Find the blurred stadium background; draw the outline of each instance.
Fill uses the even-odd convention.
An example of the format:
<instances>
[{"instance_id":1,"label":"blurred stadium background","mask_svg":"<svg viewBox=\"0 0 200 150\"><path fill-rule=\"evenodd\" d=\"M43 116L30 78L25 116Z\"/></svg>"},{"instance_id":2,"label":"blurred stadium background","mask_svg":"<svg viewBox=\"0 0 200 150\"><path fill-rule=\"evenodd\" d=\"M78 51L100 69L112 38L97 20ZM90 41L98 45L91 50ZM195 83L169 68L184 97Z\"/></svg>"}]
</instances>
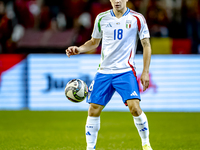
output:
<instances>
[{"instance_id":1,"label":"blurred stadium background","mask_svg":"<svg viewBox=\"0 0 200 150\"><path fill-rule=\"evenodd\" d=\"M66 83L73 78L81 78L89 85L93 79L100 60L100 53L101 45L88 54L84 54L68 59L65 54L65 50L68 46L75 45L79 46L91 37L93 27L93 23L97 14L111 8L110 0L61 0L57 1L41 0L6 0L0 2L0 87L0 109L13 110L27 109L34 110L87 110L88 105L86 103L78 105L67 102L63 91ZM128 7L143 14L147 21L151 35L152 53L152 60L150 70L150 87L146 92L142 93L143 103L141 104L146 111L200 111L200 30L200 0L128 0ZM106 109L111 110L127 110L121 103L119 95L115 94L111 103ZM142 71L142 48L139 41L136 58L136 68L138 79Z\"/></svg>"},{"instance_id":2,"label":"blurred stadium background","mask_svg":"<svg viewBox=\"0 0 200 150\"><path fill-rule=\"evenodd\" d=\"M49 115L53 118L51 123L59 120L53 112L47 112L44 116L38 113L32 115L32 110L36 111L60 111L55 113L60 116L59 121L64 120L64 114L62 111L68 111L67 115L72 117L72 123L74 123L73 115L69 111L87 111L88 105L85 101L79 104L73 103L67 100L64 94L64 88L67 82L74 78L79 78L85 81L89 86L95 75L100 59L100 55L101 45L96 49L88 53L74 56L69 59L65 54L65 50L68 46L75 45L79 46L91 37L94 21L97 14L111 8L110 0L58 0L54 1L46 0L0 0L0 133L0 140L8 145L0 144L0 149L30 149L30 147L12 147L9 143L8 139L12 137L13 131L23 122L26 127L37 122L40 124L44 124L50 128L54 129L54 124L50 127L44 123L45 118ZM169 123L167 127L171 127L170 119L157 121L153 116L162 117L154 115L163 112L169 112L162 116L171 116L173 111L182 113L173 114L174 118L173 123L178 117L180 124L176 124L184 131L187 130L186 125L190 127L191 132L182 135L186 141L182 142L179 137L172 138L176 141L180 140L179 147L174 148L174 150L181 148L181 144L193 144L193 147L186 146L182 148L197 150L200 148L196 142L200 140L197 134L200 134L199 125L193 130L193 121L199 120L200 113L200 0L128 0L128 7L139 12L145 16L151 34L152 58L150 69L150 87L146 92L142 92L142 87L140 83L140 88L142 100L141 106L144 111L149 113L149 117L157 123L152 131L153 135L157 130L156 125L161 124L165 121ZM105 109L105 112L110 111L128 111L128 108L124 106L119 95L116 93L111 101ZM136 59L136 68L138 79L138 83L142 69L142 48L139 41L138 45ZM167 139L166 131L160 129L158 134L163 138ZM157 138L152 145L160 147L163 143ZM85 117L78 123L83 124L83 134L85 121L87 114L84 112ZM29 115L33 117L33 122L28 122L22 118L28 119ZM77 144L73 144L62 149L72 149ZM36 124L32 129L37 130L42 127ZM80 138L84 147L84 133ZM28 144L37 149L43 149L42 145L38 147ZM184 116L191 119L186 123ZM73 137L75 142L79 142L77 137ZM172 149L174 145L165 149L167 150ZM24 129L19 128L19 134ZM195 137L193 141L186 140ZM52 149L58 149L59 146L55 146ZM47 139L46 131L43 136ZM14 140L18 139L17 133ZM112 145L112 149L118 149ZM24 137L31 136L24 134ZM74 127L69 126L69 130ZM27 111L18 111L20 110L29 110ZM56 124L58 129L60 125ZM50 149L49 146L44 149ZM103 133L100 138L102 140ZM75 116L78 117L77 112Z\"/></svg>"}]
</instances>

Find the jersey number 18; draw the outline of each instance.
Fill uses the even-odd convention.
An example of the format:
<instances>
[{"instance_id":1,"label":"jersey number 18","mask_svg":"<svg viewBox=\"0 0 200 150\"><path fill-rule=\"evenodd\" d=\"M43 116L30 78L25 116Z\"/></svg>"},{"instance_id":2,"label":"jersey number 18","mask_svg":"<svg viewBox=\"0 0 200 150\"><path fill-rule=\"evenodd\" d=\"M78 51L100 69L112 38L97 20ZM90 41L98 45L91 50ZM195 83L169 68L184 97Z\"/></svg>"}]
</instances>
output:
<instances>
[{"instance_id":1,"label":"jersey number 18","mask_svg":"<svg viewBox=\"0 0 200 150\"><path fill-rule=\"evenodd\" d=\"M117 29L119 30L115 29L114 32L114 39L115 41L117 37L118 40L121 40L123 37L123 30L121 29Z\"/></svg>"}]
</instances>

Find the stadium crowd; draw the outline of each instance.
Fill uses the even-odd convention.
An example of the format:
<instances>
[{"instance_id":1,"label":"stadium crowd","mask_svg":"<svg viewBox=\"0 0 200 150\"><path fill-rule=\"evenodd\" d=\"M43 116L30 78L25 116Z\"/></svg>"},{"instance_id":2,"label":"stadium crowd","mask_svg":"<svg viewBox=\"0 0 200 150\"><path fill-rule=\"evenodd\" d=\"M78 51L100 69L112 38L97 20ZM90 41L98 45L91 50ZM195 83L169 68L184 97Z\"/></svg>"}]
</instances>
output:
<instances>
[{"instance_id":1,"label":"stadium crowd","mask_svg":"<svg viewBox=\"0 0 200 150\"><path fill-rule=\"evenodd\" d=\"M73 36L68 36L66 32L65 36L70 40L66 46L74 44L76 45L80 45L90 38L92 32L94 20L98 13L102 12L111 8L110 0L59 0L55 1L45 0L0 0L0 53L14 53L27 52L25 53L38 52L46 53L53 52L59 52L63 51L64 47L57 47L58 51L51 51L51 46L42 46L40 45L33 48L40 51L35 51L31 50L31 46L25 46L27 51L20 51L20 42L26 33L31 37L33 32L37 32L39 37L41 35L46 38L41 39L39 43L44 43L48 39L50 35L49 33L61 33L66 31L72 31ZM196 54L200 53L200 0L129 0L127 7L143 14L146 19L151 35L151 37L167 37L179 39L190 39L192 42L191 54ZM99 53L101 49L97 49L95 53ZM30 42L34 42L33 38ZM57 46L53 46L55 50ZM39 40L36 37L35 40Z\"/></svg>"}]
</instances>

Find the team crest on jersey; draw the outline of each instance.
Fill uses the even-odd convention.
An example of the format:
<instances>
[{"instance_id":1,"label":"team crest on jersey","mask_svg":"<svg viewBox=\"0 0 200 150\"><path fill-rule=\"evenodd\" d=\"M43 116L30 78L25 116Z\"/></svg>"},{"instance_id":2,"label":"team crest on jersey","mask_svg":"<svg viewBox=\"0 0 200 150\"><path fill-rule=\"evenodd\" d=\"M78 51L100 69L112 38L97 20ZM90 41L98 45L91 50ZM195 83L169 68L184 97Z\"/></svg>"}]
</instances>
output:
<instances>
[{"instance_id":1,"label":"team crest on jersey","mask_svg":"<svg viewBox=\"0 0 200 150\"><path fill-rule=\"evenodd\" d=\"M127 29L131 28L131 22L132 24L131 20L126 20L126 27Z\"/></svg>"}]
</instances>

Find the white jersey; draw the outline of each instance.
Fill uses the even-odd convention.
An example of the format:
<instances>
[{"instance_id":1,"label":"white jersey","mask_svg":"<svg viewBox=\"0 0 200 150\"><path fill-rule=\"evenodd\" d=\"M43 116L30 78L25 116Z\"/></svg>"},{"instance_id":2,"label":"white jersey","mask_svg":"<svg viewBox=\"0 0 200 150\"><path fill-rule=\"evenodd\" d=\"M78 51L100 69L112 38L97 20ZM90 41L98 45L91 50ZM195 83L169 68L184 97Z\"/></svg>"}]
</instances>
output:
<instances>
[{"instance_id":1,"label":"white jersey","mask_svg":"<svg viewBox=\"0 0 200 150\"><path fill-rule=\"evenodd\" d=\"M105 12L99 14L96 18L92 35L92 37L98 39L102 38L101 59L100 66L99 64L98 72L103 73L109 74L116 73L121 73L132 70L135 66L134 59L137 46L138 38L142 39L146 38L150 38L149 31L147 26L146 21L143 16L141 14L127 8L127 10L123 15L122 17L118 19L114 14L112 9Z\"/></svg>"}]
</instances>

